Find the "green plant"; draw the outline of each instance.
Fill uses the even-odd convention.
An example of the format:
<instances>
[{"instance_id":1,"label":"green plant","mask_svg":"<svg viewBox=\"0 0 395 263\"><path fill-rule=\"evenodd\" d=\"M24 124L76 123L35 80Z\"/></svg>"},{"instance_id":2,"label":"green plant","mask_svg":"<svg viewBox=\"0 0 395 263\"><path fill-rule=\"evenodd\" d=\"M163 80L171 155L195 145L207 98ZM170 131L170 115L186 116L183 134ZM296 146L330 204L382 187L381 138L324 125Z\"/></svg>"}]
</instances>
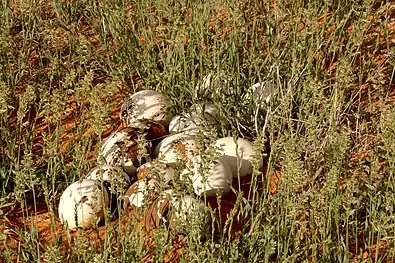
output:
<instances>
[{"instance_id":1,"label":"green plant","mask_svg":"<svg viewBox=\"0 0 395 263\"><path fill-rule=\"evenodd\" d=\"M220 129L216 135L208 125L198 137L200 146L209 144L215 137L238 136L255 141L255 168L263 151L268 171L254 170L248 195L240 192L241 185L233 189L235 205L224 218L218 215L227 208L227 196L218 196L219 208L210 209L212 230L204 241L196 238L193 231L184 238L181 261L238 262L381 262L394 259L394 131L394 31L393 20L394 4L390 1L282 1L175 1L171 0L153 1L128 0L124 1L57 0L51 1L28 1L1 1L0 8L0 205L3 209L1 223L10 226L7 220L21 211L20 219L26 224L13 227L20 242L16 245L2 237L0 243L0 258L12 263L16 260L60 262L68 260L75 262L140 262L152 253L154 261L162 261L169 257L176 233L158 229L153 234L151 246L134 222L126 225L107 222L88 237L84 234L77 234L71 246L71 234L59 229L55 218L49 219L53 240L46 239L39 233L39 223L30 218L40 218L37 206L44 201L50 214L56 214L58 198L67 185L83 177L94 164L101 141L111 128L118 127L117 110L124 97L140 88L154 89L165 94L169 101L168 110L174 113L189 112L196 103L213 103L219 110ZM271 101L266 131L261 134L266 118L266 107L254 108L251 100L245 100L251 92L250 86L261 81L272 81L279 89ZM196 86L209 74L226 78L226 86L216 81L196 97ZM272 182L271 172L279 167L281 171L274 194L269 189ZM232 226L238 221L243 225L237 234ZM205 158L214 158L214 151L205 151ZM120 208L119 217L125 216Z\"/></svg>"}]
</instances>

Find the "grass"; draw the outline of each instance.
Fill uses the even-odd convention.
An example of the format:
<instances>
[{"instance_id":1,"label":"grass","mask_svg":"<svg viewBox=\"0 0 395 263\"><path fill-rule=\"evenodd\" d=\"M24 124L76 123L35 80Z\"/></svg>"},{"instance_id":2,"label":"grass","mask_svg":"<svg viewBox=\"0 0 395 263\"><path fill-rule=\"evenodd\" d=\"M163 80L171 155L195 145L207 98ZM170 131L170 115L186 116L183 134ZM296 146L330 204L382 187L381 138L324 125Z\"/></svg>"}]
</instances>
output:
<instances>
[{"instance_id":1,"label":"grass","mask_svg":"<svg viewBox=\"0 0 395 263\"><path fill-rule=\"evenodd\" d=\"M134 225L106 223L105 227L90 232L95 238L89 239L82 233L77 235L71 249L63 243L53 217L49 221L52 237L49 242L44 241L34 216L40 214L40 204L56 214L58 198L67 185L81 178L95 163L101 140L119 125L118 114L123 98L141 88L154 89L162 92L169 98L169 111L176 113L187 111L197 102L212 102L220 109L221 125L218 136L240 136L253 140L257 154L264 151L268 169L262 174L255 170L249 196L242 196L236 188L236 206L231 212L244 225L237 234L230 227L234 218L214 218L213 223L217 231L208 233L205 239L198 239L194 231L184 237L182 254L177 257L183 262L391 262L395 256L395 178L395 107L394 102L395 66L395 5L389 1L247 1L149 1L33 0L29 1L1 1L0 7L0 186L1 223L4 228L19 208L24 225L2 232L0 258L5 261L46 262L139 262L150 258L154 261L170 260L175 247L176 233L160 229L153 232L150 244ZM280 89L272 101L269 122L264 133L254 126L264 127L266 112L264 108L257 113L246 99L250 86L259 81L273 81ZM205 91L196 91L195 86L209 73L228 76L228 86L223 88L220 80ZM12 246L11 238L19 240ZM271 176L274 170L279 177Z\"/></svg>"}]
</instances>

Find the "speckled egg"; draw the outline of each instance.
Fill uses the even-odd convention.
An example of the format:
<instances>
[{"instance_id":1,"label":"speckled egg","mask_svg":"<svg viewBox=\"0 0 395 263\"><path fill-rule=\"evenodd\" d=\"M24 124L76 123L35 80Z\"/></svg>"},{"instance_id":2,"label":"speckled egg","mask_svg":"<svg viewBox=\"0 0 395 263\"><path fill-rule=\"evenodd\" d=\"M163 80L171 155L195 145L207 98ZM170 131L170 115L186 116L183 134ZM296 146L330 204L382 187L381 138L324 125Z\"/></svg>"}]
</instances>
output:
<instances>
[{"instance_id":1,"label":"speckled egg","mask_svg":"<svg viewBox=\"0 0 395 263\"><path fill-rule=\"evenodd\" d=\"M177 161L181 160L185 161L190 159L196 154L197 150L196 142L194 136L184 134L174 134L170 135L163 140L155 147L154 154L159 160L165 163L169 164L173 164L177 163Z\"/></svg>"}]
</instances>

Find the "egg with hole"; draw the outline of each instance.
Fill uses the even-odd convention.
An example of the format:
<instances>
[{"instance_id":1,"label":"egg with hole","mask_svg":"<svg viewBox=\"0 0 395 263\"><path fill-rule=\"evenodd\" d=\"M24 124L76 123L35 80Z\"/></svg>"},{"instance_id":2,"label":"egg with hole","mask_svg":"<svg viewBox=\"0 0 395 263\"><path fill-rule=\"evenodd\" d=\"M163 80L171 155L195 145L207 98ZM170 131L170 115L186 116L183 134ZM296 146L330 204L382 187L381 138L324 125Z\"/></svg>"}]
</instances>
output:
<instances>
[{"instance_id":1,"label":"egg with hole","mask_svg":"<svg viewBox=\"0 0 395 263\"><path fill-rule=\"evenodd\" d=\"M191 159L191 162L187 163L187 168L181 172L181 176L182 180L186 182L189 180L193 187L193 189L196 195L201 196L205 195L208 196L214 196L218 193L226 193L230 192L233 179L232 171L228 165L223 161L221 157L216 160L205 160L204 162L201 156L196 156Z\"/></svg>"},{"instance_id":2,"label":"egg with hole","mask_svg":"<svg viewBox=\"0 0 395 263\"><path fill-rule=\"evenodd\" d=\"M164 139L155 147L154 154L159 160L165 163L170 164L175 164L179 161L186 161L192 158L197 152L197 148L196 144L195 137L190 135L179 133L181 134L174 134L170 135Z\"/></svg>"},{"instance_id":3,"label":"egg with hole","mask_svg":"<svg viewBox=\"0 0 395 263\"><path fill-rule=\"evenodd\" d=\"M224 161L228 164L232 171L233 177L238 177L238 173L242 177L252 174L253 147L252 143L247 140L242 138L238 138L236 142L233 137L226 137L217 140L214 145L218 150L219 148L220 155ZM262 168L263 162L261 157L258 169Z\"/></svg>"},{"instance_id":4,"label":"egg with hole","mask_svg":"<svg viewBox=\"0 0 395 263\"><path fill-rule=\"evenodd\" d=\"M169 123L171 119L171 115L166 112L166 107L168 103L166 97L162 94L156 91L152 90L143 90L135 93L130 96L124 103L121 108L120 117L123 122L130 127L141 126L140 120L149 120L157 122L167 128Z\"/></svg>"},{"instance_id":5,"label":"egg with hole","mask_svg":"<svg viewBox=\"0 0 395 263\"><path fill-rule=\"evenodd\" d=\"M135 179L130 177L127 173L122 170L122 168L108 165L103 165L95 167L90 170L85 178L98 181L103 183L103 185L108 191L110 199L110 211L113 212L117 211L118 207L118 203L117 201L120 193L124 193L125 190L128 189L131 184Z\"/></svg>"},{"instance_id":6,"label":"egg with hole","mask_svg":"<svg viewBox=\"0 0 395 263\"><path fill-rule=\"evenodd\" d=\"M98 225L104 218L105 212L104 212L109 203L109 195L106 190L101 188L97 181L88 179L83 179L68 186L60 197L58 213L61 223L71 230L75 230L78 228L89 229Z\"/></svg>"}]
</instances>

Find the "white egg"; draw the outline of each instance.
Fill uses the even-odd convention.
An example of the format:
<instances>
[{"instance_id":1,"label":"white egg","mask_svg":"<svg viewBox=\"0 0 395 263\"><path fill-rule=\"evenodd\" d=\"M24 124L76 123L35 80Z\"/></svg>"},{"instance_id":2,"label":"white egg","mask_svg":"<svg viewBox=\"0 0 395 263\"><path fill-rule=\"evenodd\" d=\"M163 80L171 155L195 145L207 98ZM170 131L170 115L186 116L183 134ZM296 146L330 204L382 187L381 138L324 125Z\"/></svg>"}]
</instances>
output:
<instances>
[{"instance_id":1,"label":"white egg","mask_svg":"<svg viewBox=\"0 0 395 263\"><path fill-rule=\"evenodd\" d=\"M160 142L155 148L154 153L157 158L161 161L168 164L175 164L180 158L185 161L190 159L196 154L197 150L196 142L194 136L184 134L180 133L181 134L173 134L167 137Z\"/></svg>"},{"instance_id":2,"label":"white egg","mask_svg":"<svg viewBox=\"0 0 395 263\"><path fill-rule=\"evenodd\" d=\"M171 121L169 125L169 133L181 133L190 135L194 135L198 132L198 128L202 126L216 126L217 124L216 117L218 112L216 107L212 104L208 104L207 107L204 107L204 114L203 111L203 106L197 106L196 109L197 113L188 114L188 113L182 116L180 115L175 116Z\"/></svg>"},{"instance_id":3,"label":"white egg","mask_svg":"<svg viewBox=\"0 0 395 263\"><path fill-rule=\"evenodd\" d=\"M203 77L202 81L195 87L195 99L199 99L202 97L207 97L209 96L211 81L212 77L213 77L211 73Z\"/></svg>"},{"instance_id":4,"label":"white egg","mask_svg":"<svg viewBox=\"0 0 395 263\"><path fill-rule=\"evenodd\" d=\"M139 143L138 134L135 129L128 127L115 132L110 135L104 142L101 148L100 156L104 159L107 165L117 166L122 167L127 174L131 177L135 177L136 170L135 165L139 165L139 153L144 148L148 156L152 152L151 142L146 142L145 148Z\"/></svg>"},{"instance_id":5,"label":"white egg","mask_svg":"<svg viewBox=\"0 0 395 263\"><path fill-rule=\"evenodd\" d=\"M207 160L207 162L203 162L202 158L199 156L197 156L192 158L191 162L187 164L187 168L181 173L183 180L187 180L189 179L192 183L195 194L202 197L205 193L206 196L215 196L219 192L226 193L230 192L233 179L232 173L230 167L220 158L216 161Z\"/></svg>"},{"instance_id":6,"label":"white egg","mask_svg":"<svg viewBox=\"0 0 395 263\"><path fill-rule=\"evenodd\" d=\"M169 126L169 133L177 133L183 131L184 131L185 134L193 134L197 132L197 126L189 119L191 119L189 114L187 114L184 116L178 115L176 116L170 121Z\"/></svg>"},{"instance_id":7,"label":"white egg","mask_svg":"<svg viewBox=\"0 0 395 263\"><path fill-rule=\"evenodd\" d=\"M106 181L110 183L111 184L116 183L114 184L118 183L123 184L124 188L128 188L131 184L131 180L128 174L120 169L120 168L108 165L104 165L102 166L98 166L91 169L88 173L86 177L86 179L96 180L101 181Z\"/></svg>"},{"instance_id":8,"label":"white egg","mask_svg":"<svg viewBox=\"0 0 395 263\"><path fill-rule=\"evenodd\" d=\"M142 207L145 203L147 197L151 194L155 194L160 188L158 181L154 179L149 179L151 180L141 180L134 183L128 190L125 195L124 202L124 206L127 210L129 206L138 208Z\"/></svg>"},{"instance_id":9,"label":"white egg","mask_svg":"<svg viewBox=\"0 0 395 263\"><path fill-rule=\"evenodd\" d=\"M245 139L239 138L237 141L237 146L233 137L226 137L217 140L214 144L214 146L220 148L219 152L223 160L228 164L232 171L233 177L238 177L238 171L240 171L240 177L243 177L252 173L253 146L252 143ZM262 165L262 159L259 167L260 169ZM239 158L238 160L237 155Z\"/></svg>"},{"instance_id":10,"label":"white egg","mask_svg":"<svg viewBox=\"0 0 395 263\"><path fill-rule=\"evenodd\" d=\"M208 103L206 104L197 104L194 106L194 110L196 113L180 115L175 116L170 122L169 127L169 132L172 133L184 132L182 133L187 134L193 135L196 134L198 130L198 126L203 125L214 125L217 123L216 119L218 112L217 108L214 104Z\"/></svg>"},{"instance_id":11,"label":"white egg","mask_svg":"<svg viewBox=\"0 0 395 263\"><path fill-rule=\"evenodd\" d=\"M185 221L195 216L200 216L205 214L205 206L203 202L186 194L178 194L170 189L162 192L162 196L167 197L171 202L171 206L172 218L175 222L180 220ZM162 216L164 215L159 215Z\"/></svg>"},{"instance_id":12,"label":"white egg","mask_svg":"<svg viewBox=\"0 0 395 263\"><path fill-rule=\"evenodd\" d=\"M77 181L66 188L61 197L59 203L59 209L58 209L60 221L67 227L72 230L74 230L78 228L89 229L97 225L100 221L104 219L104 208L108 206L109 200L109 196L106 190L101 188L95 180L84 179L81 181Z\"/></svg>"},{"instance_id":13,"label":"white egg","mask_svg":"<svg viewBox=\"0 0 395 263\"><path fill-rule=\"evenodd\" d=\"M179 219L183 220L187 220L187 217L192 217L194 213L195 214L204 214L205 212L204 206L205 207L204 203L190 196L191 195L183 194L179 195L175 194L173 190L168 190L164 193L171 196L172 204L172 209L175 216Z\"/></svg>"},{"instance_id":14,"label":"white egg","mask_svg":"<svg viewBox=\"0 0 395 263\"><path fill-rule=\"evenodd\" d=\"M196 107L196 112L199 113L203 113L203 112L214 118L217 117L218 113L218 109L214 104L210 103L206 103L204 104L197 104Z\"/></svg>"},{"instance_id":15,"label":"white egg","mask_svg":"<svg viewBox=\"0 0 395 263\"><path fill-rule=\"evenodd\" d=\"M142 90L131 95L124 103L121 108L120 115L121 120L125 122L129 127L141 127L141 120L151 120L157 122L161 124L165 127L168 127L171 117L166 111L166 106L168 103L164 95L158 92L151 90Z\"/></svg>"}]
</instances>

